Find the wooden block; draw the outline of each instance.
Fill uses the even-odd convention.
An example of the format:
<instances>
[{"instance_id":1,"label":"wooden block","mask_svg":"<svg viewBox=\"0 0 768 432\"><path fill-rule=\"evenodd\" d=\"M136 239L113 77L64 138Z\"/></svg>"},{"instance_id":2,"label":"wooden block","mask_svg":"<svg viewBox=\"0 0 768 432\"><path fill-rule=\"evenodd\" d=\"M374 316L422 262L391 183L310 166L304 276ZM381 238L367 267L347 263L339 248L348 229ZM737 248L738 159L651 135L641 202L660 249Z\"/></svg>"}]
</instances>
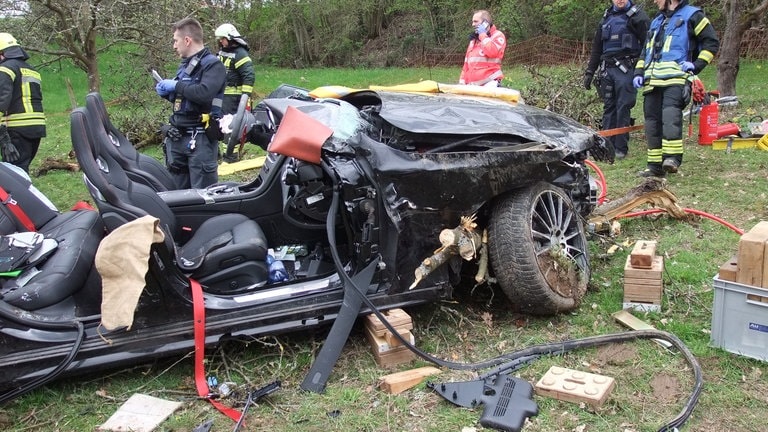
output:
<instances>
[{"instance_id":1,"label":"wooden block","mask_svg":"<svg viewBox=\"0 0 768 432\"><path fill-rule=\"evenodd\" d=\"M406 347L402 346L400 347L391 349L382 353L374 352L374 358L378 366L384 368L390 368L401 364L410 362L415 359L415 354Z\"/></svg>"},{"instance_id":2,"label":"wooden block","mask_svg":"<svg viewBox=\"0 0 768 432\"><path fill-rule=\"evenodd\" d=\"M392 349L402 346L399 340L388 332L383 336L378 335L370 329L366 327L364 330L366 337L370 344L373 352L383 353ZM415 344L415 339L412 333L408 331L400 334L413 345Z\"/></svg>"},{"instance_id":3,"label":"wooden block","mask_svg":"<svg viewBox=\"0 0 768 432\"><path fill-rule=\"evenodd\" d=\"M412 319L406 312L401 309L394 309L383 312L383 314L387 320L393 327L399 331L405 331L413 329ZM365 326L382 338L388 330L375 314L370 314L365 317Z\"/></svg>"},{"instance_id":4,"label":"wooden block","mask_svg":"<svg viewBox=\"0 0 768 432\"><path fill-rule=\"evenodd\" d=\"M547 396L560 400L578 403L584 402L594 407L600 407L607 399L615 385L615 381L612 377L573 370L556 366L552 366L548 371L535 385L536 393L540 395Z\"/></svg>"},{"instance_id":5,"label":"wooden block","mask_svg":"<svg viewBox=\"0 0 768 432\"><path fill-rule=\"evenodd\" d=\"M649 324L641 320L625 310L617 311L612 315L616 321L633 330L655 330L655 328ZM663 339L652 339L656 342L666 348L670 348L673 346L671 342Z\"/></svg>"},{"instance_id":6,"label":"wooden block","mask_svg":"<svg viewBox=\"0 0 768 432\"><path fill-rule=\"evenodd\" d=\"M742 235L739 241L738 247L737 268L737 278L736 282L753 286L761 287L762 283L765 251L765 245L768 240L768 222L762 220L748 232Z\"/></svg>"},{"instance_id":7,"label":"wooden block","mask_svg":"<svg viewBox=\"0 0 768 432\"><path fill-rule=\"evenodd\" d=\"M735 255L719 267L718 276L720 280L736 282L737 278L737 270L738 272L737 263L737 256ZM763 273L766 274L765 267L764 267Z\"/></svg>"},{"instance_id":8,"label":"wooden block","mask_svg":"<svg viewBox=\"0 0 768 432\"><path fill-rule=\"evenodd\" d=\"M632 267L649 269L652 268L653 262L654 255L655 257L657 241L649 241L641 240L636 243L630 255L630 262Z\"/></svg>"},{"instance_id":9,"label":"wooden block","mask_svg":"<svg viewBox=\"0 0 768 432\"><path fill-rule=\"evenodd\" d=\"M379 380L379 388L384 391L391 394L398 394L421 383L425 377L441 373L441 370L434 367L422 367L383 376Z\"/></svg>"},{"instance_id":10,"label":"wooden block","mask_svg":"<svg viewBox=\"0 0 768 432\"><path fill-rule=\"evenodd\" d=\"M634 268L631 263L631 255L627 257L624 269L624 278L649 279L656 279L661 280L663 275L664 265L663 257L658 255L653 257L651 267L647 269Z\"/></svg>"}]
</instances>

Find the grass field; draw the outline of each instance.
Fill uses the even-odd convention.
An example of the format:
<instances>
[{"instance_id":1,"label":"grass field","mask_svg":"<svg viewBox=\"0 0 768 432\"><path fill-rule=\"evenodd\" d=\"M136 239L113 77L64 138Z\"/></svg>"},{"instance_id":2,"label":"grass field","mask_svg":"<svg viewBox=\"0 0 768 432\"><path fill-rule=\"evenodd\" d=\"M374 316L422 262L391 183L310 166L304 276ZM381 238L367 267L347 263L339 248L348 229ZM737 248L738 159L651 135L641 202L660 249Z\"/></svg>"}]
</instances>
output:
<instances>
[{"instance_id":1,"label":"grass field","mask_svg":"<svg viewBox=\"0 0 768 432\"><path fill-rule=\"evenodd\" d=\"M768 386L765 363L731 354L709 346L713 299L712 279L720 265L735 253L739 236L719 223L701 218L679 221L664 215L621 220L621 233L614 237L592 236L590 243L593 273L589 291L581 307L572 313L546 318L512 313L501 291L493 287L459 290L456 300L411 309L417 346L449 360L475 361L537 344L623 331L610 315L621 308L623 267L628 254L636 240L658 240L658 253L665 257L663 311L639 315L643 320L682 339L702 364L705 382L701 399L684 431L763 431L768 413ZM206 370L220 379L253 388L280 378L284 388L250 409L245 431L460 431L464 428L483 429L476 423L481 411L454 407L421 385L394 397L377 390L378 377L391 372L377 367L359 327L348 342L324 394L307 394L298 387L325 336L325 328L310 334L287 335L226 343L207 355ZM652 431L679 412L692 387L691 372L679 354L665 350L649 340L577 351L541 359L517 371L517 375L534 383L553 364L615 377L618 383L605 405L598 409L536 396L540 411L523 430L528 431ZM12 431L95 431L129 396L139 392L184 402L184 406L160 426L162 431L188 431L209 418L216 419L212 431L230 431L234 424L195 396L192 357L159 359L155 363L56 382L0 407L0 429ZM680 205L714 214L745 230L768 218L768 152L758 150L718 151L696 144L696 129L686 143L685 158L679 174L668 177L668 189L678 197ZM453 83L459 71L451 69L369 70L292 70L260 69L256 93L263 95L282 82L308 87L338 83L354 86L403 83L427 79ZM741 104L721 113L721 123L732 121L744 123L756 115L768 116L768 87L763 79L765 63L743 63L737 87ZM612 165L599 165L608 181L607 199L617 200L641 181L635 174L644 167L644 142L642 132L632 135L629 157ZM37 163L45 157L66 158L70 149L66 92L47 86L46 100L57 99L57 110L49 110L49 132ZM56 170L32 180L63 209L88 196L78 174ZM445 370L435 381L469 380L470 374ZM508 72L512 82L526 83L526 72L517 68ZM714 67L702 76L708 88L714 88ZM426 365L418 361L399 369ZM146 92L154 91L147 76ZM45 73L44 83L54 83ZM639 105L634 116L642 118Z\"/></svg>"}]
</instances>

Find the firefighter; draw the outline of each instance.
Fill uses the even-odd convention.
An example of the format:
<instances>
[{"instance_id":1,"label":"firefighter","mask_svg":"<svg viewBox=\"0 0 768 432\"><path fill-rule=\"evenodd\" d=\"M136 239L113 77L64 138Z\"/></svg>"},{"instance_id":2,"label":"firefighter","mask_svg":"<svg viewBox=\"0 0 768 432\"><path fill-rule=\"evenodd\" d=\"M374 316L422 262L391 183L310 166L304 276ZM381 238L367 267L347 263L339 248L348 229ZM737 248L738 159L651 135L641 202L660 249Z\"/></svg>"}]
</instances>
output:
<instances>
[{"instance_id":1,"label":"firefighter","mask_svg":"<svg viewBox=\"0 0 768 432\"><path fill-rule=\"evenodd\" d=\"M251 95L255 78L252 60L248 54L249 46L232 24L226 23L215 29L215 36L218 40L220 48L218 57L227 69L227 81L224 95L223 114L235 114L242 94Z\"/></svg>"},{"instance_id":2,"label":"firefighter","mask_svg":"<svg viewBox=\"0 0 768 432\"><path fill-rule=\"evenodd\" d=\"M597 73L596 87L604 103L602 129L611 129L631 126L631 111L636 102L637 91L632 84L633 72L644 43L649 26L650 19L643 9L629 0L612 0L612 4L605 11L593 39L590 59L584 74L584 87L589 90ZM629 133L608 137L608 141L613 145L616 159L624 159L628 152Z\"/></svg>"},{"instance_id":3,"label":"firefighter","mask_svg":"<svg viewBox=\"0 0 768 432\"><path fill-rule=\"evenodd\" d=\"M4 121L0 125L0 147L3 161L17 165L27 172L31 162L37 153L40 144L41 138L46 136L46 123L42 101L41 75L25 61L30 57L19 45L14 37L8 33L0 33L0 112Z\"/></svg>"},{"instance_id":4,"label":"firefighter","mask_svg":"<svg viewBox=\"0 0 768 432\"><path fill-rule=\"evenodd\" d=\"M185 18L173 25L173 45L177 53L182 59L175 78L162 80L155 85L157 94L173 103L173 112L170 118L170 126L165 134L164 142L167 166L176 184L177 189L204 188L218 182L217 164L218 144L218 123L221 113L223 94L226 82L226 71L223 64L203 45L203 32L200 23L192 18Z\"/></svg>"},{"instance_id":5,"label":"firefighter","mask_svg":"<svg viewBox=\"0 0 768 432\"><path fill-rule=\"evenodd\" d=\"M485 10L478 10L473 14L472 23L473 31L470 35L469 44L465 56L465 60L459 80L459 84L477 85L489 87L498 87L504 76L501 69L501 65L506 47L505 35L496 28L489 12Z\"/></svg>"},{"instance_id":6,"label":"firefighter","mask_svg":"<svg viewBox=\"0 0 768 432\"><path fill-rule=\"evenodd\" d=\"M712 60L719 48L719 41L713 27L701 9L688 4L688 0L654 0L660 12L651 23L647 39L634 73L633 84L635 88L643 88L644 102L645 130L647 141L647 168L638 174L644 177L657 176L662 177L669 173L676 173L682 163L683 149L683 138L682 111L690 101L692 81Z\"/></svg>"}]
</instances>

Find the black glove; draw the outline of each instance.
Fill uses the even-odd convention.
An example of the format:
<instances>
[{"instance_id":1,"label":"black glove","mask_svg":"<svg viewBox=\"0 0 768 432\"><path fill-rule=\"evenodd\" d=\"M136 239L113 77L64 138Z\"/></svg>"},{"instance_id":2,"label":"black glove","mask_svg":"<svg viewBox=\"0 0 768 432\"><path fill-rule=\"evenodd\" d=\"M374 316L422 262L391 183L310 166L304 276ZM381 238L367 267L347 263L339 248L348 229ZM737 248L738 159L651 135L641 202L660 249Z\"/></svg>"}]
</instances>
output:
<instances>
[{"instance_id":1,"label":"black glove","mask_svg":"<svg viewBox=\"0 0 768 432\"><path fill-rule=\"evenodd\" d=\"M2 154L2 159L6 162L13 163L19 160L20 155L16 147L12 142L7 130L7 126L4 124L0 124L0 150Z\"/></svg>"},{"instance_id":2,"label":"black glove","mask_svg":"<svg viewBox=\"0 0 768 432\"><path fill-rule=\"evenodd\" d=\"M592 83L593 79L593 74L587 72L586 74L585 72L584 78L583 85L586 90L590 90L591 88Z\"/></svg>"}]
</instances>

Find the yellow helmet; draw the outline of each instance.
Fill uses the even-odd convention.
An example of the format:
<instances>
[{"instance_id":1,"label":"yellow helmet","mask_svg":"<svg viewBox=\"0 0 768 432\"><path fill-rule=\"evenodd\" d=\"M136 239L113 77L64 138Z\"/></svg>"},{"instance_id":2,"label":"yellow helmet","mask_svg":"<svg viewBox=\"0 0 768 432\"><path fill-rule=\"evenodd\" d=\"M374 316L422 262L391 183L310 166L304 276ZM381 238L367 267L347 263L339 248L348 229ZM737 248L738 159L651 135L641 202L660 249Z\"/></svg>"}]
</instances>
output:
<instances>
[{"instance_id":1,"label":"yellow helmet","mask_svg":"<svg viewBox=\"0 0 768 432\"><path fill-rule=\"evenodd\" d=\"M216 29L214 34L217 39L223 38L232 39L236 38L241 37L235 26L229 23L226 23L221 25Z\"/></svg>"},{"instance_id":2,"label":"yellow helmet","mask_svg":"<svg viewBox=\"0 0 768 432\"><path fill-rule=\"evenodd\" d=\"M9 47L14 46L18 46L18 44L16 40L11 34L7 33L0 33L0 51L2 51Z\"/></svg>"}]
</instances>

